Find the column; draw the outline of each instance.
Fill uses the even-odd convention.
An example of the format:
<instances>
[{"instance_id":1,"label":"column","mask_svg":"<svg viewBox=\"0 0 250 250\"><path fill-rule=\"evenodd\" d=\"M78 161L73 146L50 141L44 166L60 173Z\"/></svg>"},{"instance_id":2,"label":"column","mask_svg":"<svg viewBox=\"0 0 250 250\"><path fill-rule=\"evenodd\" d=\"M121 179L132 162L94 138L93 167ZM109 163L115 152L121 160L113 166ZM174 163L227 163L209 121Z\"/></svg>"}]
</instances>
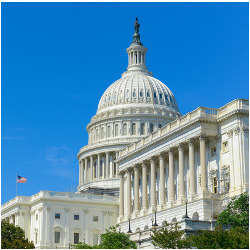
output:
<instances>
[{"instance_id":1,"label":"column","mask_svg":"<svg viewBox=\"0 0 250 250\"><path fill-rule=\"evenodd\" d=\"M201 187L203 191L207 189L207 179L206 162L206 156L205 143L205 139L206 135L205 134L201 134L200 137L200 157L201 173Z\"/></svg>"},{"instance_id":2,"label":"column","mask_svg":"<svg viewBox=\"0 0 250 250\"><path fill-rule=\"evenodd\" d=\"M85 161L85 169L84 182L86 183L88 179L88 161L86 156Z\"/></svg>"},{"instance_id":3,"label":"column","mask_svg":"<svg viewBox=\"0 0 250 250\"><path fill-rule=\"evenodd\" d=\"M146 211L148 207L147 202L147 167L144 161L142 164L142 199L143 211Z\"/></svg>"},{"instance_id":4,"label":"column","mask_svg":"<svg viewBox=\"0 0 250 250\"><path fill-rule=\"evenodd\" d=\"M137 52L137 66L139 63L139 52L137 50L136 54Z\"/></svg>"},{"instance_id":5,"label":"column","mask_svg":"<svg viewBox=\"0 0 250 250\"><path fill-rule=\"evenodd\" d=\"M156 208L156 182L155 167L155 162L153 158L150 159L151 167L151 208L154 209Z\"/></svg>"},{"instance_id":6,"label":"column","mask_svg":"<svg viewBox=\"0 0 250 250\"><path fill-rule=\"evenodd\" d=\"M116 166L116 177L118 177L118 173L119 169L118 170L118 165L117 162L115 168ZM118 158L118 150L116 153L116 161Z\"/></svg>"},{"instance_id":7,"label":"column","mask_svg":"<svg viewBox=\"0 0 250 250\"><path fill-rule=\"evenodd\" d=\"M107 152L106 155L106 178L110 177L109 176L109 152Z\"/></svg>"},{"instance_id":8,"label":"column","mask_svg":"<svg viewBox=\"0 0 250 250\"><path fill-rule=\"evenodd\" d=\"M119 175L120 181L120 197L119 204L120 202L119 207L119 216L122 217L124 216L124 173L120 173Z\"/></svg>"},{"instance_id":9,"label":"column","mask_svg":"<svg viewBox=\"0 0 250 250\"><path fill-rule=\"evenodd\" d=\"M127 215L130 216L131 214L131 171L129 168L127 171Z\"/></svg>"},{"instance_id":10,"label":"column","mask_svg":"<svg viewBox=\"0 0 250 250\"><path fill-rule=\"evenodd\" d=\"M164 205L165 203L165 181L164 164L164 160L163 155L160 155L159 158L160 171L159 190L159 196L160 200L159 201L160 205Z\"/></svg>"},{"instance_id":11,"label":"column","mask_svg":"<svg viewBox=\"0 0 250 250\"><path fill-rule=\"evenodd\" d=\"M94 175L93 174L93 155L91 155L90 158L90 180L93 180Z\"/></svg>"},{"instance_id":12,"label":"column","mask_svg":"<svg viewBox=\"0 0 250 250\"><path fill-rule=\"evenodd\" d=\"M134 203L135 213L139 212L139 168L137 164L134 168Z\"/></svg>"},{"instance_id":13,"label":"column","mask_svg":"<svg viewBox=\"0 0 250 250\"><path fill-rule=\"evenodd\" d=\"M97 179L100 179L100 153L98 153L97 156Z\"/></svg>"},{"instance_id":14,"label":"column","mask_svg":"<svg viewBox=\"0 0 250 250\"><path fill-rule=\"evenodd\" d=\"M111 166L110 177L113 178L114 176L114 157L112 153L111 158Z\"/></svg>"},{"instance_id":15,"label":"column","mask_svg":"<svg viewBox=\"0 0 250 250\"><path fill-rule=\"evenodd\" d=\"M81 161L79 161L79 187L81 184Z\"/></svg>"},{"instance_id":16,"label":"column","mask_svg":"<svg viewBox=\"0 0 250 250\"><path fill-rule=\"evenodd\" d=\"M84 166L85 168L84 163L84 159L82 159L81 164L81 184L85 183L84 182L84 175L85 173Z\"/></svg>"},{"instance_id":17,"label":"column","mask_svg":"<svg viewBox=\"0 0 250 250\"><path fill-rule=\"evenodd\" d=\"M143 52L141 52L141 63L143 66L143 57L142 56Z\"/></svg>"},{"instance_id":18,"label":"column","mask_svg":"<svg viewBox=\"0 0 250 250\"><path fill-rule=\"evenodd\" d=\"M185 191L184 176L184 151L183 146L181 143L178 147L179 155L179 197L177 198L184 199L185 195Z\"/></svg>"},{"instance_id":19,"label":"column","mask_svg":"<svg viewBox=\"0 0 250 250\"><path fill-rule=\"evenodd\" d=\"M174 201L175 199L174 181L174 162L173 149L170 149L169 154L169 199L170 201Z\"/></svg>"},{"instance_id":20,"label":"column","mask_svg":"<svg viewBox=\"0 0 250 250\"><path fill-rule=\"evenodd\" d=\"M194 146L194 140L191 139L189 142L189 163L190 179L190 193L191 195L195 195L196 194L195 181L195 163Z\"/></svg>"},{"instance_id":21,"label":"column","mask_svg":"<svg viewBox=\"0 0 250 250\"><path fill-rule=\"evenodd\" d=\"M102 158L102 167L101 165L102 169L102 179L104 179L105 173L105 168L104 155Z\"/></svg>"}]
</instances>

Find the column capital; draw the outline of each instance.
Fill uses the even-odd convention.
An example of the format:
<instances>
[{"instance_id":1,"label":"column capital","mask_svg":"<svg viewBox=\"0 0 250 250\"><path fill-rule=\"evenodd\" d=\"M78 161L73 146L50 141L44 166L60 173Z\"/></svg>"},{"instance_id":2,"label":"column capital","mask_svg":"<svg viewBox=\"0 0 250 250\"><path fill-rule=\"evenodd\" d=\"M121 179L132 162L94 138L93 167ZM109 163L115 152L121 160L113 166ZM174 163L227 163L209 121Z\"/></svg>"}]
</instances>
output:
<instances>
[{"instance_id":1,"label":"column capital","mask_svg":"<svg viewBox=\"0 0 250 250\"><path fill-rule=\"evenodd\" d=\"M180 143L178 146L178 151L183 151L184 147L183 143Z\"/></svg>"},{"instance_id":2,"label":"column capital","mask_svg":"<svg viewBox=\"0 0 250 250\"><path fill-rule=\"evenodd\" d=\"M141 165L142 163L142 168L147 168L146 161L142 161L142 162Z\"/></svg>"},{"instance_id":3,"label":"column capital","mask_svg":"<svg viewBox=\"0 0 250 250\"><path fill-rule=\"evenodd\" d=\"M195 139L193 138L189 139L188 142L189 146L193 146L195 141Z\"/></svg>"},{"instance_id":4,"label":"column capital","mask_svg":"<svg viewBox=\"0 0 250 250\"><path fill-rule=\"evenodd\" d=\"M139 170L139 164L135 164L134 169L135 170Z\"/></svg>"},{"instance_id":5,"label":"column capital","mask_svg":"<svg viewBox=\"0 0 250 250\"><path fill-rule=\"evenodd\" d=\"M119 179L120 178L123 178L125 173L125 171L120 171L118 174Z\"/></svg>"},{"instance_id":6,"label":"column capital","mask_svg":"<svg viewBox=\"0 0 250 250\"><path fill-rule=\"evenodd\" d=\"M150 158L150 163L153 164L155 163L155 157L154 156Z\"/></svg>"},{"instance_id":7,"label":"column capital","mask_svg":"<svg viewBox=\"0 0 250 250\"><path fill-rule=\"evenodd\" d=\"M169 148L168 153L169 155L173 155L174 153L174 149L173 148Z\"/></svg>"},{"instance_id":8,"label":"column capital","mask_svg":"<svg viewBox=\"0 0 250 250\"><path fill-rule=\"evenodd\" d=\"M159 156L159 160L164 160L164 157L163 153L161 153L157 156Z\"/></svg>"},{"instance_id":9,"label":"column capital","mask_svg":"<svg viewBox=\"0 0 250 250\"><path fill-rule=\"evenodd\" d=\"M202 141L206 139L206 134L205 133L201 133L199 137L199 140Z\"/></svg>"},{"instance_id":10,"label":"column capital","mask_svg":"<svg viewBox=\"0 0 250 250\"><path fill-rule=\"evenodd\" d=\"M126 169L126 173L129 174L127 173L131 174L132 168L130 167Z\"/></svg>"}]
</instances>

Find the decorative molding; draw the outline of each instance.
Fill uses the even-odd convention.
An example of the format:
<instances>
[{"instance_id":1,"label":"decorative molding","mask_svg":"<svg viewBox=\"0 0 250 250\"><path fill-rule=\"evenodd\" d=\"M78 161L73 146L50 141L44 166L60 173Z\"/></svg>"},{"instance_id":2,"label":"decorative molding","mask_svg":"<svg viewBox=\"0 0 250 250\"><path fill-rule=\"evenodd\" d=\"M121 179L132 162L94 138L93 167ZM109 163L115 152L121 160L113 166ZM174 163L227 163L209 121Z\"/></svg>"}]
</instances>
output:
<instances>
[{"instance_id":1,"label":"decorative molding","mask_svg":"<svg viewBox=\"0 0 250 250\"><path fill-rule=\"evenodd\" d=\"M201 133L199 137L199 140L202 141L206 139L206 134L205 133Z\"/></svg>"},{"instance_id":2,"label":"decorative molding","mask_svg":"<svg viewBox=\"0 0 250 250\"><path fill-rule=\"evenodd\" d=\"M234 134L237 136L240 132L240 127L236 127L234 130Z\"/></svg>"}]
</instances>

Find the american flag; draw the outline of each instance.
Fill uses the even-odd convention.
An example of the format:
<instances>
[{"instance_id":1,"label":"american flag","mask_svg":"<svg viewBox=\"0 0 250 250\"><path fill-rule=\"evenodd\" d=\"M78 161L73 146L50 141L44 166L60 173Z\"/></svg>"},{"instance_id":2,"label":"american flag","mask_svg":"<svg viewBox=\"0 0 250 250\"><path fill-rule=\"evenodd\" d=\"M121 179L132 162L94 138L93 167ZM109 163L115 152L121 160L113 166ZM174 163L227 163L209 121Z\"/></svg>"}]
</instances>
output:
<instances>
[{"instance_id":1,"label":"american flag","mask_svg":"<svg viewBox=\"0 0 250 250\"><path fill-rule=\"evenodd\" d=\"M17 177L17 183L26 183L27 182L27 178L19 176L18 174Z\"/></svg>"}]
</instances>

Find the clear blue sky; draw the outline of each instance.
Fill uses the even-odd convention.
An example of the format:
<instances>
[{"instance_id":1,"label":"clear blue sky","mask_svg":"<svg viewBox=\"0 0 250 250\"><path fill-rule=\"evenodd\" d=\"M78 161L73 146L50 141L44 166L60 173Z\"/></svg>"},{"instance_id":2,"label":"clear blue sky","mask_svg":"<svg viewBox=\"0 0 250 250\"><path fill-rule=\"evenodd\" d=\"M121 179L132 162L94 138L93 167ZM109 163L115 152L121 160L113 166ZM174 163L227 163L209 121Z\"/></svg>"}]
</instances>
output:
<instances>
[{"instance_id":1,"label":"clear blue sky","mask_svg":"<svg viewBox=\"0 0 250 250\"><path fill-rule=\"evenodd\" d=\"M249 65L248 34L248 3L2 3L2 147L2 203L14 197L16 185L16 174L27 177L29 181L25 184L18 184L18 195L32 195L42 190L69 191L78 185L78 167L77 154L80 148L87 144L86 126L96 111L100 97L109 85L121 77L127 66L127 55L126 50L132 42L134 19L138 16L141 26L140 33L143 44L148 48L147 65L153 76L165 83L175 95L182 115L200 106L217 108L236 98L248 98Z\"/></svg>"}]
</instances>

